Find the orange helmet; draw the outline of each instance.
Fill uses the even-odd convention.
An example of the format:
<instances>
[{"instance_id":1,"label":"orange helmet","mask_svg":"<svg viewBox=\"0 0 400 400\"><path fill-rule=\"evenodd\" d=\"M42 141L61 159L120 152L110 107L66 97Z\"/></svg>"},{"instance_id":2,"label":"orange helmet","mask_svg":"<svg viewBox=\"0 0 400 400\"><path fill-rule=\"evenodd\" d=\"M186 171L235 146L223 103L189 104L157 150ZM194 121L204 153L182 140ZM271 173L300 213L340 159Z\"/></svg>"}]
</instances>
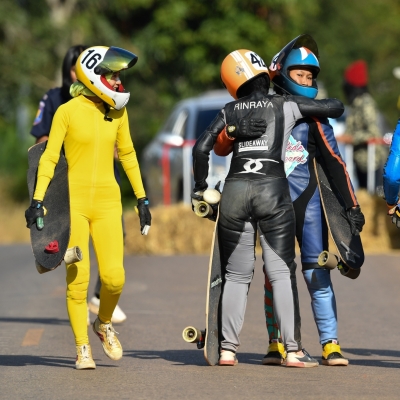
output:
<instances>
[{"instance_id":1,"label":"orange helmet","mask_svg":"<svg viewBox=\"0 0 400 400\"><path fill-rule=\"evenodd\" d=\"M231 96L237 99L237 91L243 84L253 79L257 76L263 74L269 75L268 69L263 59L251 50L241 49L232 52L223 60L221 67L221 78L224 84Z\"/></svg>"}]
</instances>

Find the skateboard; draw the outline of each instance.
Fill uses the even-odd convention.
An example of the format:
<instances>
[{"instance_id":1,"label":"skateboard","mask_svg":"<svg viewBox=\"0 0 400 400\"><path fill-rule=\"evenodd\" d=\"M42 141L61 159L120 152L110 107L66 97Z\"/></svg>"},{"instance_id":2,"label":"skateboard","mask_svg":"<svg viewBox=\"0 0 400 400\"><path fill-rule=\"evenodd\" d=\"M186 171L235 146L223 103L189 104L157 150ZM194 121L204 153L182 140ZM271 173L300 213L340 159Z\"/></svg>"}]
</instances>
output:
<instances>
[{"instance_id":1,"label":"skateboard","mask_svg":"<svg viewBox=\"0 0 400 400\"><path fill-rule=\"evenodd\" d=\"M68 249L68 245L70 236L70 209L69 198L68 177L67 173L68 169L65 156L61 154L52 179L47 190L43 205L45 209L45 216L42 221L37 221L30 229L30 235L33 254L35 258L36 267L39 273L44 273L55 269L64 259L68 263L76 262L82 260L82 253L78 246ZM28 164L27 181L30 201L32 201L33 194L36 186L37 174L39 161L47 145L47 141L29 147L28 154Z\"/></svg>"},{"instance_id":2,"label":"skateboard","mask_svg":"<svg viewBox=\"0 0 400 400\"><path fill-rule=\"evenodd\" d=\"M220 314L220 300L222 292L222 285L223 281L218 238L218 222L219 212L215 224L212 242L208 274L207 289L206 312L206 327L204 331L191 326L186 327L183 331L182 336L185 341L191 343L196 343L199 349L204 348L204 356L208 364L211 366L218 364L219 356L219 344L221 339L220 331L221 327Z\"/></svg>"},{"instance_id":3,"label":"skateboard","mask_svg":"<svg viewBox=\"0 0 400 400\"><path fill-rule=\"evenodd\" d=\"M364 260L364 253L361 238L360 236L352 235L350 225L345 215L345 207L344 202L334 185L327 176L324 165L314 160L314 166L316 173L319 188L322 206L330 235L335 245L336 253L331 253L327 251L323 251L320 255L318 261L319 266L325 268L333 269L337 267L341 274L351 279L355 279L359 276Z\"/></svg>"}]
</instances>

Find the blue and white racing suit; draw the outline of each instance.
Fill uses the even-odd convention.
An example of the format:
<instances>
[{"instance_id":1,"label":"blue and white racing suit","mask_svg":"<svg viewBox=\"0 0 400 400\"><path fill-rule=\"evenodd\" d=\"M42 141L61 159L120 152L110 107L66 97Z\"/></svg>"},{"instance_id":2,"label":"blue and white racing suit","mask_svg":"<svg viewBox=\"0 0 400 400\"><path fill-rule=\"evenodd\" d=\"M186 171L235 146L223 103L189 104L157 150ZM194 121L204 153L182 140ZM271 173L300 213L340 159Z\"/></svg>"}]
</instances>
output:
<instances>
[{"instance_id":1,"label":"blue and white racing suit","mask_svg":"<svg viewBox=\"0 0 400 400\"><path fill-rule=\"evenodd\" d=\"M348 208L358 205L356 197L344 162L341 157L333 131L327 119L305 118L298 121L293 129L287 145L285 161L285 171L289 181L290 193L296 216L296 237L301 251L302 272L311 297L311 304L320 339L320 343L323 344L330 340L337 340L337 319L336 302L330 275L330 270L318 268L317 260L320 253L328 248L328 232L322 208L314 166L314 159L323 159L329 174ZM279 338L279 333L273 319L271 287L266 277L265 290L265 311L270 340ZM300 327L300 315L296 320L296 340L301 344Z\"/></svg>"}]
</instances>

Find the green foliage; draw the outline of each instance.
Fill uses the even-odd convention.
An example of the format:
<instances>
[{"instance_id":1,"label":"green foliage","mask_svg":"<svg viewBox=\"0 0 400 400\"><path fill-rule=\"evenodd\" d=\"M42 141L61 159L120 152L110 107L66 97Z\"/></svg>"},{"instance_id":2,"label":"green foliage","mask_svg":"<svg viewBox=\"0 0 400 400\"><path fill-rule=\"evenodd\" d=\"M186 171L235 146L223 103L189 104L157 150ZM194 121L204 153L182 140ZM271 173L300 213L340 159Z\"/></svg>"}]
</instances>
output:
<instances>
[{"instance_id":1,"label":"green foliage","mask_svg":"<svg viewBox=\"0 0 400 400\"><path fill-rule=\"evenodd\" d=\"M397 39L400 35L400 4L395 0L369 0L342 3L324 0L112 0L1 0L0 5L0 68L2 79L0 83L0 119L14 127L20 105L30 108L32 121L39 100L45 91L61 83L61 61L69 46L79 43L90 45L113 45L129 49L140 56L138 64L123 76L125 87L131 91L131 99L128 105L132 135L138 153L155 134L177 100L211 89L220 88L220 65L227 53L239 48L249 48L260 54L267 63L290 40L302 33L311 33L318 43L321 57L320 80L324 82L329 95L345 100L341 88L343 71L350 62L363 57L369 64L370 88L380 108L394 127L398 112L396 105L400 89L400 81L393 78L392 69L399 64ZM0 126L0 137L7 135L4 126Z\"/></svg>"},{"instance_id":2,"label":"green foliage","mask_svg":"<svg viewBox=\"0 0 400 400\"><path fill-rule=\"evenodd\" d=\"M1 138L0 155L0 173L2 180L7 182L7 187L9 191L9 194L15 201L29 203L26 176L28 167L27 154L27 150L34 142L33 138L29 138L28 140L21 140L15 133L15 128L1 124L0 125Z\"/></svg>"}]
</instances>

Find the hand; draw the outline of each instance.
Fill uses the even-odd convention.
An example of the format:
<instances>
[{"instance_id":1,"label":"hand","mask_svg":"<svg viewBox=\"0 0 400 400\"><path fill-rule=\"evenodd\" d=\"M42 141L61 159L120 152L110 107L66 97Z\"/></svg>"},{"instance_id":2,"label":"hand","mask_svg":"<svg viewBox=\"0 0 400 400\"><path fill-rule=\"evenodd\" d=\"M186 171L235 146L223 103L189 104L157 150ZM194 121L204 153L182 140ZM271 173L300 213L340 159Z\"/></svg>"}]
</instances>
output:
<instances>
[{"instance_id":1,"label":"hand","mask_svg":"<svg viewBox=\"0 0 400 400\"><path fill-rule=\"evenodd\" d=\"M191 193L192 203L192 210L197 216L209 219L209 220L216 221L218 214L218 208L219 200L220 196L215 196L215 191L221 193L220 189L221 181L220 181L215 185L214 189L202 191L195 191L196 189ZM207 194L209 199L206 201L204 198Z\"/></svg>"},{"instance_id":2,"label":"hand","mask_svg":"<svg viewBox=\"0 0 400 400\"><path fill-rule=\"evenodd\" d=\"M396 225L396 227L400 229L400 210L399 205L397 205L392 208L394 209L389 210L389 212L388 213L392 220L392 223Z\"/></svg>"},{"instance_id":3,"label":"hand","mask_svg":"<svg viewBox=\"0 0 400 400\"><path fill-rule=\"evenodd\" d=\"M149 231L151 224L151 218L152 220L151 214L149 208L149 200L146 197L138 199L138 202L137 206L140 222L140 226L141 234L143 235L147 235Z\"/></svg>"},{"instance_id":4,"label":"hand","mask_svg":"<svg viewBox=\"0 0 400 400\"><path fill-rule=\"evenodd\" d=\"M348 210L347 208L345 216L349 222L351 229L351 234L357 236L360 234L365 223L365 218L359 206L358 206L350 208Z\"/></svg>"},{"instance_id":5,"label":"hand","mask_svg":"<svg viewBox=\"0 0 400 400\"><path fill-rule=\"evenodd\" d=\"M43 218L44 216L43 202L42 201L32 200L30 207L25 211L25 217L27 224L27 228L31 228L33 224L37 223L37 219L39 218ZM43 226L40 226L40 224L36 224L39 230L43 229Z\"/></svg>"},{"instance_id":6,"label":"hand","mask_svg":"<svg viewBox=\"0 0 400 400\"><path fill-rule=\"evenodd\" d=\"M265 133L267 126L267 122L263 119L251 119L241 118L232 124L228 124L226 128L227 136L235 138L254 138L259 137Z\"/></svg>"}]
</instances>

